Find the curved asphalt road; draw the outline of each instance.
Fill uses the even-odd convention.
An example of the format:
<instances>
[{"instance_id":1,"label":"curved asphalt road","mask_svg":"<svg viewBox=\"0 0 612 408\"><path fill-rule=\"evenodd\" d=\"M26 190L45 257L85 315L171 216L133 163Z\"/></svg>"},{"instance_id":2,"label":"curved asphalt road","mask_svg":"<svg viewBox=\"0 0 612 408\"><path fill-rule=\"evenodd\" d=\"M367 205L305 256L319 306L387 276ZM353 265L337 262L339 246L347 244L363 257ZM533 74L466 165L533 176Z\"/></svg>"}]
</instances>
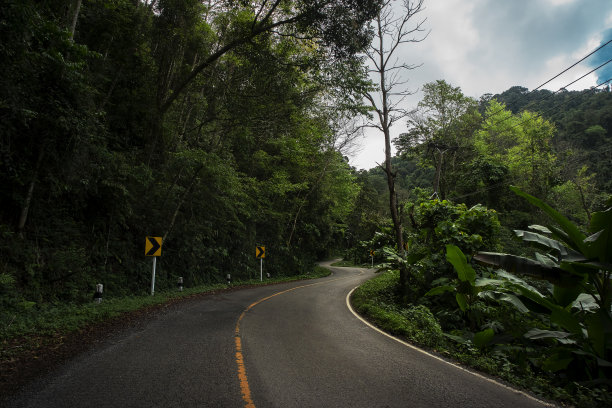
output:
<instances>
[{"instance_id":1,"label":"curved asphalt road","mask_svg":"<svg viewBox=\"0 0 612 408\"><path fill-rule=\"evenodd\" d=\"M98 348L78 357L63 367L26 387L14 398L2 404L12 407L359 407L541 407L545 405L532 398L456 367L379 333L353 315L346 304L347 293L374 274L361 268L332 268L334 275L322 279L255 288L215 295L187 303L137 329L119 335Z\"/></svg>"}]
</instances>

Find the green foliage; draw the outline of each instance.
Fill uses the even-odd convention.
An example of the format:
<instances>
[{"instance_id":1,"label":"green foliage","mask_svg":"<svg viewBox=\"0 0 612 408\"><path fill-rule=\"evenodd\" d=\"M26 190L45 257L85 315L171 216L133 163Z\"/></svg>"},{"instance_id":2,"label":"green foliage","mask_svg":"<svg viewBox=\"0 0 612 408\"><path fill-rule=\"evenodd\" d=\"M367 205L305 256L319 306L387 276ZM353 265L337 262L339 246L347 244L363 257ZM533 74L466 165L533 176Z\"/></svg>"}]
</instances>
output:
<instances>
[{"instance_id":1,"label":"green foliage","mask_svg":"<svg viewBox=\"0 0 612 408\"><path fill-rule=\"evenodd\" d=\"M593 234L588 237L566 218L547 204L517 188L513 188L514 192L523 197L546 213L558 226L548 228L535 225L534 229L545 234L551 234L553 239L535 232L516 231L518 237L548 251L544 254L536 253L536 260L505 254L479 253L474 257L481 262L501 267L510 271L546 280L554 284L551 294L544 296L532 287L514 279L505 285L506 289L538 306L533 312L546 318L550 323L550 329L533 328L524 336L535 341L545 339L555 345L540 364L544 369L552 371L570 370L570 365L574 376L585 379L609 378L609 372L611 355L612 323L611 283L612 269L610 261L610 237L612 229L612 207L602 212L594 213L589 230ZM582 299L576 303L580 295Z\"/></svg>"},{"instance_id":2,"label":"green foliage","mask_svg":"<svg viewBox=\"0 0 612 408\"><path fill-rule=\"evenodd\" d=\"M429 290L424 296L440 295L449 292L454 294L456 302L460 310L464 314L467 323L470 329L474 330L483 325L481 294L483 292L489 293L502 282L493 279L481 278L477 279L477 274L473 267L467 262L467 258L457 246L453 245L446 245L446 259L454 268L458 278L450 280L447 278L438 279L437 282L445 282L445 285L435 287ZM478 348L482 348L490 342L493 337L493 330L489 328L475 333L469 333L469 338Z\"/></svg>"},{"instance_id":3,"label":"green foliage","mask_svg":"<svg viewBox=\"0 0 612 408\"><path fill-rule=\"evenodd\" d=\"M399 278L399 271L384 273L361 286L353 293L351 301L357 311L365 315L376 323L382 329L401 336L419 345L429 348L437 348L443 346L445 342L439 324L426 306L399 307L394 299L397 295L397 282Z\"/></svg>"},{"instance_id":4,"label":"green foliage","mask_svg":"<svg viewBox=\"0 0 612 408\"><path fill-rule=\"evenodd\" d=\"M544 90L527 92L524 88L514 87L494 97L499 101L506 104L513 113L517 113L524 109L541 113L545 118L554 123L557 130L553 141L553 147L563 165L561 172L562 180L571 180L583 166L587 165L594 176L593 181L597 189L607 192L612 191L612 184L608 175L611 173L609 157L611 153L612 141L612 117L609 112L612 105L612 93L607 90L595 89L554 93Z\"/></svg>"},{"instance_id":5,"label":"green foliage","mask_svg":"<svg viewBox=\"0 0 612 408\"><path fill-rule=\"evenodd\" d=\"M409 288L413 301L421 296L430 289L433 281L443 278L451 278L455 276L445 259L446 245L452 245L456 246L466 253L470 254L486 247L496 244L499 223L495 212L478 205L468 209L464 204L454 204L446 200L425 200L412 204L407 210L410 214L412 228L408 229L406 239L408 256L423 254L422 260L407 267L410 281ZM458 301L462 300L460 295Z\"/></svg>"},{"instance_id":6,"label":"green foliage","mask_svg":"<svg viewBox=\"0 0 612 408\"><path fill-rule=\"evenodd\" d=\"M143 256L143 239L148 235L164 236L163 255L158 261L158 289L172 288L178 276L184 276L186 287L223 283L228 272L245 281L258 275L253 247L264 244L268 248L267 269L273 276L296 276L309 270L315 261L345 246L348 220L361 187L337 147L340 136L335 121L363 110L356 96L368 81L354 52L369 36L365 22L377 12L378 1L290 2L269 10L269 3L208 5L198 1L164 1L144 3L127 0L83 2L74 34L63 2L9 1L0 14L0 29L5 40L0 45L0 228L1 300L18 310L29 301L41 306L48 302L88 302L95 284L104 283L107 298L147 292L151 261ZM261 6L266 12L257 14L252 8ZM266 24L279 24L273 32ZM268 11L269 20L258 21Z\"/></svg>"},{"instance_id":7,"label":"green foliage","mask_svg":"<svg viewBox=\"0 0 612 408\"><path fill-rule=\"evenodd\" d=\"M481 116L477 109L477 101L464 95L459 87L454 87L442 79L423 85L424 95L416 110L409 115L408 122L408 132L403 134L394 142L400 154L406 157L418 159L421 166L430 166L436 169L436 176L433 187L439 197L446 198L448 193L452 188L456 174L464 171L465 165L473 155L473 142L471 136L480 123Z\"/></svg>"},{"instance_id":8,"label":"green foliage","mask_svg":"<svg viewBox=\"0 0 612 408\"><path fill-rule=\"evenodd\" d=\"M33 302L21 302L2 309L0 313L0 341L18 338L27 338L31 336L50 336L61 337L95 324L158 305L167 304L181 299L227 288L226 282L187 288L180 292L174 288L156 292L155 296L146 295L109 298L105 296L100 304L89 301L85 304L78 304L61 302L37 304ZM245 281L233 281L231 286L266 284L324 277L330 275L330 270L322 267L317 266L305 274L288 277L273 277L260 282L259 278Z\"/></svg>"},{"instance_id":9,"label":"green foliage","mask_svg":"<svg viewBox=\"0 0 612 408\"><path fill-rule=\"evenodd\" d=\"M499 228L499 222L494 210L490 210L480 205L469 208L464 204L454 204L450 201L434 199L422 201L416 206L412 206L409 210L413 215L413 235L408 242L415 244L420 241L430 246L433 253L445 249L446 245L451 244L456 245L466 252L473 253L484 247L494 246Z\"/></svg>"},{"instance_id":10,"label":"green foliage","mask_svg":"<svg viewBox=\"0 0 612 408\"><path fill-rule=\"evenodd\" d=\"M609 113L612 93L596 90L555 94L515 87L496 97L484 96L480 105L481 122L459 115L445 125L435 117L436 107L451 101L450 90L461 92L438 81L438 90L431 89L421 106L431 106L432 115L422 114L411 117L411 129L399 138L398 146L405 157L394 157L395 168L409 168L407 189L401 184L406 176L398 171L399 199L405 202L403 213L407 251L403 256L389 247L377 252L387 255L382 266L396 273L408 273L407 296L393 295L391 309L423 305L430 309L443 330L456 358L563 401L571 401L579 406L609 406L610 350L610 263L609 227L612 223L609 199L608 161L612 124ZM431 173L430 186L437 163L443 163L439 195L450 200L428 200L433 190L411 189L428 185L412 184L422 177L413 167L416 157ZM476 212L474 226L468 229L461 215L479 202L497 210L494 224ZM506 254L476 254L525 277L501 270L491 270L470 262L471 255L485 249L510 252ZM372 169L367 179L378 193L378 208L386 206L384 176L380 169ZM518 200L506 187L511 183L519 186L526 201ZM541 195L558 206L556 211L528 193ZM456 151L446 150L452 143L441 144L443 139L462 147ZM557 224L542 227L547 217L551 217ZM460 209L451 200L466 203ZM453 248L446 259L446 245Z\"/></svg>"}]
</instances>

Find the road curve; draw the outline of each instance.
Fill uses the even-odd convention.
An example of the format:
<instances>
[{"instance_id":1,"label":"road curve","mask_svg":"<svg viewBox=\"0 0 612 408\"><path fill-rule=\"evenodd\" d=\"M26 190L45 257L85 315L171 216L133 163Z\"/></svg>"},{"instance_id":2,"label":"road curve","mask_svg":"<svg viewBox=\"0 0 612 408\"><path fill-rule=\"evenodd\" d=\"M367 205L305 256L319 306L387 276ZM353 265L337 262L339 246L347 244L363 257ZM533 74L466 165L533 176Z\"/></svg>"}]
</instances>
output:
<instances>
[{"instance_id":1,"label":"road curve","mask_svg":"<svg viewBox=\"0 0 612 408\"><path fill-rule=\"evenodd\" d=\"M474 374L401 343L374 330L352 314L346 303L347 294L356 286L372 276L372 272L362 269L331 267L335 274L323 284L306 287L276 296L258 304L246 313L240 324L240 334L253 404L258 407L470 407L542 407L546 404L478 375Z\"/></svg>"},{"instance_id":2,"label":"road curve","mask_svg":"<svg viewBox=\"0 0 612 408\"><path fill-rule=\"evenodd\" d=\"M346 303L347 293L374 274L366 269L329 267L335 272L327 278L254 288L212 295L182 304L139 328L124 332L27 386L14 397L0 402L2 406L21 407L323 407L543 407L537 400L456 367L396 341L376 331L352 314Z\"/></svg>"}]
</instances>

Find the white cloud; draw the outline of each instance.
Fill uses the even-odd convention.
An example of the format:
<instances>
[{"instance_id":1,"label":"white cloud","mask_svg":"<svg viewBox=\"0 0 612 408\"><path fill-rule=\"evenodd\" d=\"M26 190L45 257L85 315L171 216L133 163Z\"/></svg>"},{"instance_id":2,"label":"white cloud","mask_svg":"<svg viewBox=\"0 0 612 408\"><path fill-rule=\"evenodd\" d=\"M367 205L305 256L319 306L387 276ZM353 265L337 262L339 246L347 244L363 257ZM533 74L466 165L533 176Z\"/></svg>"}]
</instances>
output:
<instances>
[{"instance_id":1,"label":"white cloud","mask_svg":"<svg viewBox=\"0 0 612 408\"><path fill-rule=\"evenodd\" d=\"M516 0L510 1L488 0L472 0L468 2L460 0L427 0L421 17L427 17L426 28L431 29L429 37L421 43L409 45L402 54L403 60L411 64L423 64L423 66L408 73L410 89L416 90L426 83L441 79L461 88L465 94L477 98L486 93L500 93L515 85L534 89L595 49L601 41L603 31L612 26L612 3L608 0ZM361 153L352 157L351 164L359 168L371 168L384 160L382 134L367 132ZM543 87L555 91L589 71L589 65L587 61ZM568 89L585 89L596 84L595 75L591 75ZM406 108L415 107L422 95L418 93L406 101ZM405 123L399 122L392 131L395 136L405 131Z\"/></svg>"},{"instance_id":2,"label":"white cloud","mask_svg":"<svg viewBox=\"0 0 612 408\"><path fill-rule=\"evenodd\" d=\"M576 2L575 1L575 0L546 0L554 6L566 5L565 4Z\"/></svg>"}]
</instances>

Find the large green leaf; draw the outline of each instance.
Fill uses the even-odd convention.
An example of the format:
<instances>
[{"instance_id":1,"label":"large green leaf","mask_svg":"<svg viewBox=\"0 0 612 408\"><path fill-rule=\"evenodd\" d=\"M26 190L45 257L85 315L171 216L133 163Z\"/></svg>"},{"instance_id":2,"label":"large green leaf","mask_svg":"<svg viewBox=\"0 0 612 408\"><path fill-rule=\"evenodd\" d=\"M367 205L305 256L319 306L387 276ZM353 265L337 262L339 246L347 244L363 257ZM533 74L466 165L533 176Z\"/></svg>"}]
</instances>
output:
<instances>
[{"instance_id":1,"label":"large green leaf","mask_svg":"<svg viewBox=\"0 0 612 408\"><path fill-rule=\"evenodd\" d=\"M605 328L607 321L609 318L601 308L595 313L589 315L585 321L587 328L589 339L596 354L600 357L605 358L606 356L606 337Z\"/></svg>"},{"instance_id":2,"label":"large green leaf","mask_svg":"<svg viewBox=\"0 0 612 408\"><path fill-rule=\"evenodd\" d=\"M457 246L453 245L446 245L446 259L452 264L456 271L458 275L459 280L466 282L475 283L476 273L472 267L468 264L465 256L461 250Z\"/></svg>"},{"instance_id":3,"label":"large green leaf","mask_svg":"<svg viewBox=\"0 0 612 408\"><path fill-rule=\"evenodd\" d=\"M574 247L578 249L582 253L588 256L588 246L584 241L586 237L575 225L564 216L553 208L551 207L543 201L524 192L517 187L511 186L510 188L513 192L522 197L545 212L550 217L556 222L567 235Z\"/></svg>"},{"instance_id":4,"label":"large green leaf","mask_svg":"<svg viewBox=\"0 0 612 408\"><path fill-rule=\"evenodd\" d=\"M546 266L554 267L559 265L557 260L553 260L549 255L545 255L538 252L536 252L535 255L536 261Z\"/></svg>"},{"instance_id":5,"label":"large green leaf","mask_svg":"<svg viewBox=\"0 0 612 408\"><path fill-rule=\"evenodd\" d=\"M575 341L570 338L573 335L570 333L561 331L543 330L544 329L533 328L523 335L524 337L532 340L545 339L551 338L556 340L563 344L575 344Z\"/></svg>"},{"instance_id":6,"label":"large green leaf","mask_svg":"<svg viewBox=\"0 0 612 408\"><path fill-rule=\"evenodd\" d=\"M598 258L601 262L608 263L612 262L612 208L608 208L606 211L592 213L590 232L594 234L586 240L591 243L591 247L593 251L593 255Z\"/></svg>"},{"instance_id":7,"label":"large green leaf","mask_svg":"<svg viewBox=\"0 0 612 408\"><path fill-rule=\"evenodd\" d=\"M582 327L576 316L572 314L570 310L564 308L556 304L549 299L543 296L538 292L529 289L520 285L515 285L512 287L525 297L549 310L551 312L550 317L550 321L565 329L573 333L582 336L583 334Z\"/></svg>"},{"instance_id":8,"label":"large green leaf","mask_svg":"<svg viewBox=\"0 0 612 408\"><path fill-rule=\"evenodd\" d=\"M570 352L564 350L556 353L550 356L543 362L542 367L543 369L548 371L555 372L566 369L573 360L575 359Z\"/></svg>"},{"instance_id":9,"label":"large green leaf","mask_svg":"<svg viewBox=\"0 0 612 408\"><path fill-rule=\"evenodd\" d=\"M499 279L483 278L479 278L475 280L475 286L479 288L490 287L497 287L503 284L503 281Z\"/></svg>"},{"instance_id":10,"label":"large green leaf","mask_svg":"<svg viewBox=\"0 0 612 408\"><path fill-rule=\"evenodd\" d=\"M552 234L552 231L548 228L544 226L538 225L529 225L528 228L533 230L538 231L542 233L548 234Z\"/></svg>"},{"instance_id":11,"label":"large green leaf","mask_svg":"<svg viewBox=\"0 0 612 408\"><path fill-rule=\"evenodd\" d=\"M573 303L576 299L583 291L580 286L568 287L565 288L560 286L555 285L553 289L553 296L559 305L565 307Z\"/></svg>"},{"instance_id":12,"label":"large green leaf","mask_svg":"<svg viewBox=\"0 0 612 408\"><path fill-rule=\"evenodd\" d=\"M516 295L508 293L497 291L484 291L479 293L478 296L485 299L490 299L501 303L505 303L510 305L517 309L520 313L527 313L529 310L525 305Z\"/></svg>"},{"instance_id":13,"label":"large green leaf","mask_svg":"<svg viewBox=\"0 0 612 408\"><path fill-rule=\"evenodd\" d=\"M539 291L524 280L504 270L500 269L494 272L501 278L514 284L518 284L527 289L542 296Z\"/></svg>"},{"instance_id":14,"label":"large green leaf","mask_svg":"<svg viewBox=\"0 0 612 408\"><path fill-rule=\"evenodd\" d=\"M569 311L563 308L559 307L554 307L551 314L550 318L551 322L555 323L558 325L575 334L582 335L582 327L577 317Z\"/></svg>"},{"instance_id":15,"label":"large green leaf","mask_svg":"<svg viewBox=\"0 0 612 408\"><path fill-rule=\"evenodd\" d=\"M480 349L481 349L488 345L492 340L494 336L494 330L490 328L489 328L482 331L475 333L474 336L473 342L476 347Z\"/></svg>"},{"instance_id":16,"label":"large green leaf","mask_svg":"<svg viewBox=\"0 0 612 408\"><path fill-rule=\"evenodd\" d=\"M463 312L467 311L468 307L467 297L463 294L461 293L457 293L455 297L456 297L456 300L460 308Z\"/></svg>"},{"instance_id":17,"label":"large green leaf","mask_svg":"<svg viewBox=\"0 0 612 408\"><path fill-rule=\"evenodd\" d=\"M446 285L442 286L435 287L429 290L424 296L430 296L437 295L448 292L451 292L455 290L454 286Z\"/></svg>"},{"instance_id":18,"label":"large green leaf","mask_svg":"<svg viewBox=\"0 0 612 408\"><path fill-rule=\"evenodd\" d=\"M479 262L487 265L500 267L510 272L515 273L523 274L546 280L557 285L565 287L574 287L582 281L582 277L575 275L555 266L549 266L528 258L507 254L487 252L478 252L473 258Z\"/></svg>"},{"instance_id":19,"label":"large green leaf","mask_svg":"<svg viewBox=\"0 0 612 408\"><path fill-rule=\"evenodd\" d=\"M579 310L589 312L593 312L599 309L599 305L594 297L590 294L585 293L581 293L574 301L572 304L572 308L575 308Z\"/></svg>"},{"instance_id":20,"label":"large green leaf","mask_svg":"<svg viewBox=\"0 0 612 408\"><path fill-rule=\"evenodd\" d=\"M542 248L555 251L558 255L559 260L574 261L582 261L587 259L582 254L567 247L560 242L540 234L528 231L519 230L515 230L515 235L523 240L523 241L532 243Z\"/></svg>"}]
</instances>

